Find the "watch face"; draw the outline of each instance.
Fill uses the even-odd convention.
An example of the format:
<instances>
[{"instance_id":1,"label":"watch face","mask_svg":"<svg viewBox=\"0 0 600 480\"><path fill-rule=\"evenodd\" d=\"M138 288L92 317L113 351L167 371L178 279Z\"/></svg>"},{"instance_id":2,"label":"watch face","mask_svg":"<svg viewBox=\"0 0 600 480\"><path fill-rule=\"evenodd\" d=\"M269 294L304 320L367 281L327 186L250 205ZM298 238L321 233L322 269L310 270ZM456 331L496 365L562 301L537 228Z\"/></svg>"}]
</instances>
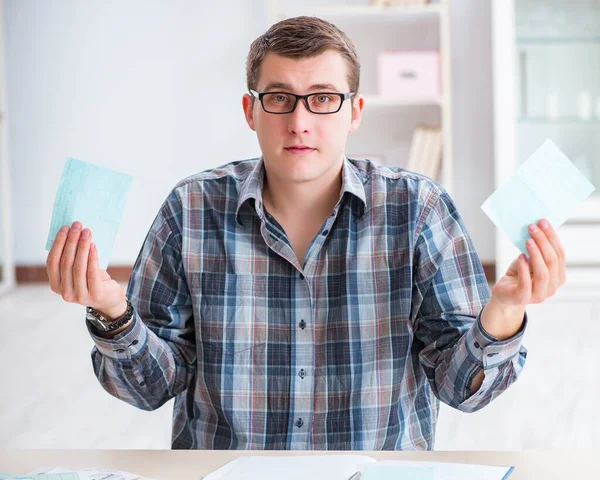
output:
<instances>
[{"instance_id":1,"label":"watch face","mask_svg":"<svg viewBox=\"0 0 600 480\"><path fill-rule=\"evenodd\" d=\"M107 327L104 322L101 321L92 314L88 313L86 317L92 324L100 330L105 332L107 331Z\"/></svg>"}]
</instances>

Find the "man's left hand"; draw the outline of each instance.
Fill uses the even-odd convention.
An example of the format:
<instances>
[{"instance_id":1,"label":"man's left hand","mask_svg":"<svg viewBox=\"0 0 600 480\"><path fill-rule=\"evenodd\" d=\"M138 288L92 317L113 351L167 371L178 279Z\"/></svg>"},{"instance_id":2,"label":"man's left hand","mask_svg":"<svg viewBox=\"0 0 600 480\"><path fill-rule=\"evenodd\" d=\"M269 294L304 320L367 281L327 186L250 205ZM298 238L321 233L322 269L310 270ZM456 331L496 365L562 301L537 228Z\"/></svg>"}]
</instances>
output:
<instances>
[{"instance_id":1,"label":"man's left hand","mask_svg":"<svg viewBox=\"0 0 600 480\"><path fill-rule=\"evenodd\" d=\"M508 338L517 333L521 327L526 305L539 303L556 294L557 290L566 282L566 266L564 250L556 232L547 220L543 219L536 225L529 225L530 238L526 243L529 254L529 260L522 254L512 262L506 274L498 280L492 289L491 299L485 307L482 316L482 325L487 332L501 339Z\"/></svg>"}]
</instances>

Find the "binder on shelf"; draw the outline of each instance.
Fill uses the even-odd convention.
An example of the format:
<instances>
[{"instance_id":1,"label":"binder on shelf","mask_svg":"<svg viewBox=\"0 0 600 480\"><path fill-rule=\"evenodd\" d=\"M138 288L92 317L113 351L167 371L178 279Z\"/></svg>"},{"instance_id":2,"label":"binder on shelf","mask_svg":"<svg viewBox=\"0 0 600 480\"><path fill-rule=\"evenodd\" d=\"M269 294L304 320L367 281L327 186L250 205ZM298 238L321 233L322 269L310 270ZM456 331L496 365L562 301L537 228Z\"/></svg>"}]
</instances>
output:
<instances>
[{"instance_id":1,"label":"binder on shelf","mask_svg":"<svg viewBox=\"0 0 600 480\"><path fill-rule=\"evenodd\" d=\"M440 127L417 126L413 134L406 169L427 176L435 181L439 181L439 173L441 165L442 153L442 133Z\"/></svg>"}]
</instances>

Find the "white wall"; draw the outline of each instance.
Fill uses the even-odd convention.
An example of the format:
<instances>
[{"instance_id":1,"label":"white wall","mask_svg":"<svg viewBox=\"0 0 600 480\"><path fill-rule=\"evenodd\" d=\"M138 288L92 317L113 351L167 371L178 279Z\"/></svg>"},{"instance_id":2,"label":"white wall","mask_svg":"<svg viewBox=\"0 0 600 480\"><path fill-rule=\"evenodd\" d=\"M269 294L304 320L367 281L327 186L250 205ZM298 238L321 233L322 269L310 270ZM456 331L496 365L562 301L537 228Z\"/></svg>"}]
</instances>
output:
<instances>
[{"instance_id":1,"label":"white wall","mask_svg":"<svg viewBox=\"0 0 600 480\"><path fill-rule=\"evenodd\" d=\"M494 189L493 164L494 145L493 141L493 89L491 29L491 0L452 0L451 15L454 105L453 110L454 130L455 192L453 197L471 235L477 251L483 262L494 262L495 227L480 207L487 197L492 194Z\"/></svg>"},{"instance_id":2,"label":"white wall","mask_svg":"<svg viewBox=\"0 0 600 480\"><path fill-rule=\"evenodd\" d=\"M136 176L113 251L112 264L132 264L161 203L177 181L193 173L231 161L260 155L258 143L242 117L241 97L245 90L245 59L250 42L267 28L266 0L203 2L192 0L130 0L119 2L64 0L5 0L8 111L15 263L22 265L45 263L45 246L56 190L65 159L71 156ZM456 183L455 199L483 261L493 260L493 226L479 207L492 190L492 120L489 0L454 0L451 15L453 37Z\"/></svg>"},{"instance_id":3,"label":"white wall","mask_svg":"<svg viewBox=\"0 0 600 480\"><path fill-rule=\"evenodd\" d=\"M12 241L11 228L12 223L9 205L10 193L9 189L8 158L6 119L6 91L2 87L5 83L6 76L5 71L5 60L4 49L0 47L0 296L5 292L13 288L14 280L14 271L12 259ZM4 36L4 8L3 1L0 0L0 41Z\"/></svg>"}]
</instances>

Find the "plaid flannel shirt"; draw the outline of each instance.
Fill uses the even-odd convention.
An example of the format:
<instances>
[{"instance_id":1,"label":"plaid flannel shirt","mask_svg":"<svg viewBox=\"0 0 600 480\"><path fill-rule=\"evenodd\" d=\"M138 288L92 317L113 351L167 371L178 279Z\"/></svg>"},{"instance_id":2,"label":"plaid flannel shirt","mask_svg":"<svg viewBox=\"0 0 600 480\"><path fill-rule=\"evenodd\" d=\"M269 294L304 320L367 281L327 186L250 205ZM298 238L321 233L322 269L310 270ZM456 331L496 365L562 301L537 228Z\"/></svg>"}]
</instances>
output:
<instances>
[{"instance_id":1,"label":"plaid flannel shirt","mask_svg":"<svg viewBox=\"0 0 600 480\"><path fill-rule=\"evenodd\" d=\"M489 286L467 230L450 196L439 183L410 171L344 158L341 193L337 205L309 246L302 262L298 261L281 225L264 208L261 195L265 172L262 158L235 162L188 178L177 184L159 210L136 261L126 294L136 310L131 326L111 340L103 339L87 324L95 344L92 353L93 367L102 386L111 394L141 409L154 410L175 396L171 447L178 449L233 449L432 450L440 401L469 413L485 406L516 380L525 362L526 350L520 343L527 324L527 313L520 333L502 342L483 331L479 315L491 296ZM477 393L470 395L471 381L482 368L486 374Z\"/></svg>"}]
</instances>

